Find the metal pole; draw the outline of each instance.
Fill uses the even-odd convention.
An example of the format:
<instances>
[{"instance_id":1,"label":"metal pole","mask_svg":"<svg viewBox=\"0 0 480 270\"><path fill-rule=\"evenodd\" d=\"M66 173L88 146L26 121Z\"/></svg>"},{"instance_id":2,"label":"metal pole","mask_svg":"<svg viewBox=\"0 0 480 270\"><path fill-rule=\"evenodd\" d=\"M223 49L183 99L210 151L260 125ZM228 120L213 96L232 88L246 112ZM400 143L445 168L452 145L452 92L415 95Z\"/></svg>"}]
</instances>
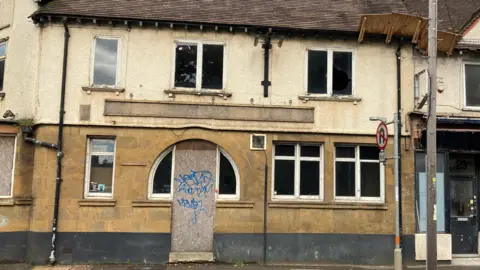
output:
<instances>
[{"instance_id":1,"label":"metal pole","mask_svg":"<svg viewBox=\"0 0 480 270\"><path fill-rule=\"evenodd\" d=\"M395 190L396 216L395 237L394 262L394 270L402 270L402 250L400 246L400 211L399 196L400 198L399 189L399 143L398 145L399 139L399 135L400 131L399 124L398 113L394 113L394 168Z\"/></svg>"},{"instance_id":2,"label":"metal pole","mask_svg":"<svg viewBox=\"0 0 480 270\"><path fill-rule=\"evenodd\" d=\"M437 253L436 206L436 121L436 100L437 78L437 0L429 0L429 18L428 41L428 64L429 86L429 107L427 125L427 182L428 186L427 191L427 251L426 270L437 270Z\"/></svg>"}]
</instances>

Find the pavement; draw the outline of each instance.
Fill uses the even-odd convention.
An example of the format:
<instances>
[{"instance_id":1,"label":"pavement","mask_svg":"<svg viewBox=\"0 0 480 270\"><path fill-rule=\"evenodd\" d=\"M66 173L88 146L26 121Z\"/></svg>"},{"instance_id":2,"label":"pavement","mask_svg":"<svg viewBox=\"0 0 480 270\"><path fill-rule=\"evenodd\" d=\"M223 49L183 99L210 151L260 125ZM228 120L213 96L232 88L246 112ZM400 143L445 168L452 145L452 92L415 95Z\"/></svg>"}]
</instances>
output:
<instances>
[{"instance_id":1,"label":"pavement","mask_svg":"<svg viewBox=\"0 0 480 270\"><path fill-rule=\"evenodd\" d=\"M302 265L262 266L263 265L225 264L192 264L170 265L92 265L50 266L31 266L23 264L0 264L0 270L194 270L192 269L199 270L373 270L388 270L393 268L389 266L340 266L330 265L328 266ZM480 269L480 266L461 266L439 265L438 270L476 270ZM418 266L405 267L404 270L425 269L425 266Z\"/></svg>"}]
</instances>

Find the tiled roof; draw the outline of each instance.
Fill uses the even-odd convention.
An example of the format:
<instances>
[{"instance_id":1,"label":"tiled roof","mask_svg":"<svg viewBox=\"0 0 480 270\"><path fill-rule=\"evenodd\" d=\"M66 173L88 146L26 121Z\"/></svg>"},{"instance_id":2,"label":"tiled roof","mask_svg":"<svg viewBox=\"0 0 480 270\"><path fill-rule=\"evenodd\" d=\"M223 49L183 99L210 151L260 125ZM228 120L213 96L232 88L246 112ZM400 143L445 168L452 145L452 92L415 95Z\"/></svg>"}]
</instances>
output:
<instances>
[{"instance_id":1,"label":"tiled roof","mask_svg":"<svg viewBox=\"0 0 480 270\"><path fill-rule=\"evenodd\" d=\"M318 30L357 31L361 14L400 13L428 16L428 0L272 0L268 1L264 0L52 0L36 12L33 16L46 15L66 15L88 17L99 17L117 19L155 20L173 22L252 26L261 26L308 30ZM480 8L480 0L439 0L439 25L441 30L450 31L459 31L471 18L474 12Z\"/></svg>"}]
</instances>

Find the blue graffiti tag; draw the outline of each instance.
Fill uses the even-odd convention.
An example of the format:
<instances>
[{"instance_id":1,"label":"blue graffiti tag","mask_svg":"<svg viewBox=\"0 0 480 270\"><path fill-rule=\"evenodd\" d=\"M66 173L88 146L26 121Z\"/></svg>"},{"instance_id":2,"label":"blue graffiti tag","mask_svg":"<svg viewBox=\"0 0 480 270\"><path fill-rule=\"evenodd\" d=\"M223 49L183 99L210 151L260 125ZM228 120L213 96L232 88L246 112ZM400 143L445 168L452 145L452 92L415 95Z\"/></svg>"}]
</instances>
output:
<instances>
[{"instance_id":1,"label":"blue graffiti tag","mask_svg":"<svg viewBox=\"0 0 480 270\"><path fill-rule=\"evenodd\" d=\"M191 209L193 210L192 223L193 224L197 224L198 218L198 216L202 213L203 213L208 216L208 214L202 200L195 200L195 197L190 200L183 198L179 198L181 199L177 199L178 204L182 207L186 208Z\"/></svg>"},{"instance_id":2,"label":"blue graffiti tag","mask_svg":"<svg viewBox=\"0 0 480 270\"><path fill-rule=\"evenodd\" d=\"M213 177L211 172L207 171L195 171L191 170L191 173L183 175L181 173L178 178L177 176L174 180L179 183L178 187L177 192L185 193L189 195L195 194L200 198L203 194L205 198L209 192L213 189Z\"/></svg>"}]
</instances>

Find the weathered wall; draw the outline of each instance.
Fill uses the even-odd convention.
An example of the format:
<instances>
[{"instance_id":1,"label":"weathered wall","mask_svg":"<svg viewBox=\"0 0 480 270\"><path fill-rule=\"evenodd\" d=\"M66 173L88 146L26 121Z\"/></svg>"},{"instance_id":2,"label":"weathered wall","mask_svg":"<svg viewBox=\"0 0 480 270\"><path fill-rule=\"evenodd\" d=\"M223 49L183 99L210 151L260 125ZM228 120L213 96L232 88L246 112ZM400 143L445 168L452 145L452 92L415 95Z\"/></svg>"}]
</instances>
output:
<instances>
[{"instance_id":1,"label":"weathered wall","mask_svg":"<svg viewBox=\"0 0 480 270\"><path fill-rule=\"evenodd\" d=\"M35 11L38 6L33 1L13 0L3 0L0 4L0 28L8 23L10 26L0 31L0 39L8 38L7 45L7 57L5 67L5 74L3 90L6 96L4 100L0 100L0 114L2 115L6 110L10 110L16 115L16 119L25 118L32 118L34 113L34 94L37 88L37 80L39 45L39 30L28 17Z\"/></svg>"},{"instance_id":2,"label":"weathered wall","mask_svg":"<svg viewBox=\"0 0 480 270\"><path fill-rule=\"evenodd\" d=\"M263 89L260 83L263 79L263 51L260 46L253 46L254 40L251 35L243 33L219 33L177 30L133 29L129 32L121 27L100 27L72 25L67 82L66 123L74 123L112 125L113 121L118 125L180 126L189 125L199 125L224 129L248 129L281 130L373 134L377 125L369 120L369 116L383 116L392 117L396 106L396 67L395 46L368 42L362 44L352 41L317 39L287 39L281 48L275 45L272 50L270 76L272 83L269 98L263 98ZM172 65L174 49L174 39L185 39L226 42L227 66L226 91L233 93L232 97L225 100L217 96L212 102L212 97L176 95L175 101L188 102L202 102L220 104L286 105L315 107L315 124L311 126L291 125L283 123L269 123L234 121L216 121L201 119L172 119L152 118L104 117L104 102L106 98L114 99L167 101L171 100L163 90L171 89ZM332 101L309 101L305 103L298 99L299 95L305 94L305 56L307 48L328 48L351 49L355 52L354 62L355 84L354 96L362 99L359 103ZM37 121L44 123L53 123L57 121L62 55L62 51L57 48L63 44L63 28L54 24L43 29L41 39L42 45L40 86L36 104L38 108ZM127 89L122 94L93 92L89 94L80 88L90 84L93 39L95 35L117 36L121 38L119 86ZM402 61L403 76L402 81L403 89L412 89L413 81L412 76L411 48L404 46ZM91 104L91 121L79 121L80 104L86 105ZM407 108L412 101L411 92L406 90L402 100Z\"/></svg>"}]
</instances>

